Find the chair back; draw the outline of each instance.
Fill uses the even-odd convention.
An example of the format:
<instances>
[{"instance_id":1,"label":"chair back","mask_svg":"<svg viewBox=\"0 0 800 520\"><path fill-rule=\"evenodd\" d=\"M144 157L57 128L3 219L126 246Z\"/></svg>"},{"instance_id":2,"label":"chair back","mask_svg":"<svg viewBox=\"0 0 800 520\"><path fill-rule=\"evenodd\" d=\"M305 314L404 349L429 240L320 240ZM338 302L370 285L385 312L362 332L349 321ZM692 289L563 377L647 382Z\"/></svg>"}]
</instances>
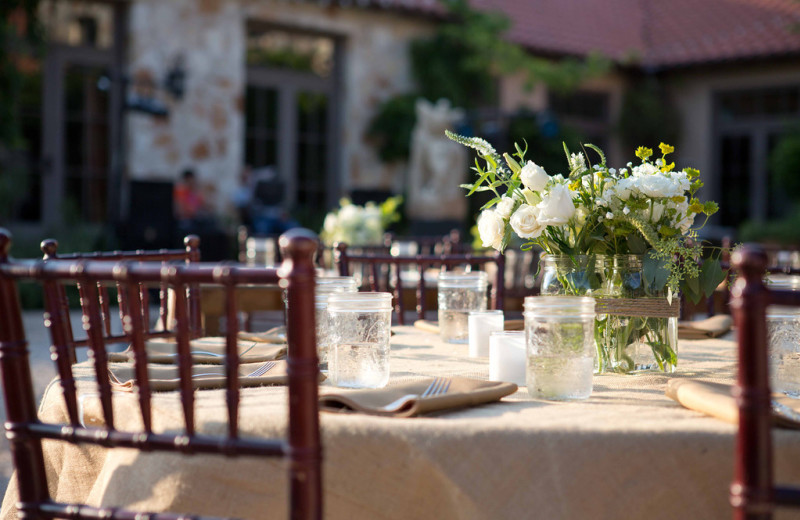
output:
<instances>
[{"instance_id":1,"label":"chair back","mask_svg":"<svg viewBox=\"0 0 800 520\"><path fill-rule=\"evenodd\" d=\"M117 262L123 261L175 263L192 263L200 261L200 238L195 235L189 235L184 238L185 249L136 250L132 251L78 252L63 254L58 254L58 242L54 239L46 239L40 242L44 260L83 260ZM150 315L151 303L151 291L143 286L139 287L144 322L148 328L145 334L146 338L172 335L171 325L168 321L169 311L168 304L167 283L162 283L158 288L157 296L158 304L158 319L152 328ZM89 291L86 286L76 281L76 285L82 308L87 309L90 304L97 304L100 308L104 335L109 341L126 339L124 335L112 333L112 323L114 319L110 310L109 284L98 283L95 290ZM73 363L76 362L75 347L88 346L89 337L75 338L69 317L69 303L65 286L66 279L61 281L52 293L45 293L45 305L49 312L56 313L64 320L68 346ZM199 337L202 332L201 318L199 307L199 292L195 284L188 291L189 315L189 329L192 337ZM113 283L116 288L119 307L119 324L121 325L128 299L124 295L126 288L119 283Z\"/></svg>"},{"instance_id":2,"label":"chair back","mask_svg":"<svg viewBox=\"0 0 800 520\"><path fill-rule=\"evenodd\" d=\"M732 297L730 305L737 331L738 359L738 378L732 393L737 401L739 414L735 458L735 472L730 491L730 502L734 509L734 519L741 520L770 519L775 505L800 507L800 489L774 485L773 481L771 429L772 419L768 359L768 344L766 311L769 304L800 306L800 292L768 289L762 280L767 272L767 256L759 246L746 245L734 251L731 259L737 278L731 291Z\"/></svg>"},{"instance_id":3,"label":"chair back","mask_svg":"<svg viewBox=\"0 0 800 520\"><path fill-rule=\"evenodd\" d=\"M394 293L395 307L398 323L404 324L405 307L402 282L400 274L402 267L415 266L419 275L416 288L416 309L418 319L424 319L426 308L426 295L428 291L425 282L425 270L430 267L438 267L444 270L459 266L481 267L485 270L487 265L492 265L496 268L491 283L491 308L496 309L504 309L504 284L503 275L505 267L505 260L503 255L499 253L488 255L456 254L428 255L393 255L385 253L362 253L352 254L346 244L341 243L336 245L334 260L342 277L352 275L353 264L359 264L366 270L369 289L373 291L381 290Z\"/></svg>"},{"instance_id":4,"label":"chair back","mask_svg":"<svg viewBox=\"0 0 800 520\"><path fill-rule=\"evenodd\" d=\"M42 440L184 454L217 454L233 458L240 455L289 458L291 519L321 519L321 457L318 411L318 363L316 354L314 304L315 271L312 258L317 245L316 236L305 230L293 230L279 239L286 259L280 269L250 268L235 264L206 264L194 262L164 266L162 261L95 261L82 258L39 260L10 260L11 234L0 228L0 369L6 408L6 427L19 486L18 510L20 518L120 519L153 518L176 520L189 517L182 514L153 514L56 502L49 494ZM239 411L240 391L235 288L244 284L279 284L286 288L290 311L287 318L289 419L288 439L252 439L239 436ZM77 390L67 343L68 332L60 313L52 314L47 323L52 341L52 358L56 364L69 424L52 424L39 421L18 291L18 282L39 282L51 302L56 301L57 285L63 281L79 282L91 302L83 307L83 317L95 375L103 419L102 426L84 426L80 418ZM189 287L202 283L221 285L226 290L228 327L226 336L225 385L228 430L224 436L198 435L196 431L192 371ZM151 389L148 374L141 286L160 286L167 284L175 293L176 341L180 399L184 425L182 433L156 433L152 429ZM126 340L133 349L136 393L143 427L141 433L116 430L106 346L110 339L104 335L102 311L95 302L98 285L119 284Z\"/></svg>"}]
</instances>

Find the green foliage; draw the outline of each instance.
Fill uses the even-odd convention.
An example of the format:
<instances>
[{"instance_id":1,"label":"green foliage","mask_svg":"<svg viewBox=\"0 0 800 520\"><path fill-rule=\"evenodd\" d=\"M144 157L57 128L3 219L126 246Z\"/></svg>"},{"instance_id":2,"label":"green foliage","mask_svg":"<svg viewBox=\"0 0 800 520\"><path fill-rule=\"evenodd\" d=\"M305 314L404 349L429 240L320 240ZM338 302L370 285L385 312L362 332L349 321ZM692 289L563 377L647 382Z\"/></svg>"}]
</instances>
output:
<instances>
[{"instance_id":1,"label":"green foliage","mask_svg":"<svg viewBox=\"0 0 800 520\"><path fill-rule=\"evenodd\" d=\"M564 169L564 155L563 146L567 146L572 149L579 149L581 143L585 141L584 136L574 129L565 125L559 125L557 133L551 136L544 136L536 114L523 110L514 115L509 122L509 141L516 143L526 143L528 148L531 152L530 158L549 172L557 173Z\"/></svg>"},{"instance_id":2,"label":"green foliage","mask_svg":"<svg viewBox=\"0 0 800 520\"><path fill-rule=\"evenodd\" d=\"M542 81L555 91L566 92L576 88L586 77L601 74L608 70L609 61L593 54L584 60L566 59L557 62L534 56L520 46L509 41L504 36L511 24L506 16L498 12L472 10L466 0L441 0L450 13L448 19L440 24L432 36L412 42L409 49L412 74L417 87L415 91L394 97L380 106L367 131L367 136L375 140L380 158L386 162L408 159L411 132L416 118L414 100L421 97L433 101L443 98L450 100L453 106L469 109L496 105L498 75L522 73L529 87Z\"/></svg>"},{"instance_id":3,"label":"green foliage","mask_svg":"<svg viewBox=\"0 0 800 520\"><path fill-rule=\"evenodd\" d=\"M0 149L14 149L22 146L17 109L19 98L23 94L24 76L19 64L21 59L38 52L42 40L41 31L37 19L38 0L3 0L0 4Z\"/></svg>"},{"instance_id":4,"label":"green foliage","mask_svg":"<svg viewBox=\"0 0 800 520\"><path fill-rule=\"evenodd\" d=\"M415 112L416 94L406 94L390 98L379 107L376 115L370 123L367 133L376 145L380 159L385 163L401 160L405 160L409 157L411 137L416 118Z\"/></svg>"},{"instance_id":5,"label":"green foliage","mask_svg":"<svg viewBox=\"0 0 800 520\"><path fill-rule=\"evenodd\" d=\"M775 181L776 185L780 187L781 191L793 197L793 201L800 201L800 131L795 131L782 137L773 150L770 156L769 161L770 168Z\"/></svg>"},{"instance_id":6,"label":"green foliage","mask_svg":"<svg viewBox=\"0 0 800 520\"><path fill-rule=\"evenodd\" d=\"M10 229L13 237L11 251L11 257L23 259L41 258L40 240L47 237L57 238L59 245L58 251L62 254L76 252L82 252L102 250L112 250L118 248L118 244L109 241L108 236L100 227L83 224L73 224L57 230L53 229L46 230L41 236L32 236L21 230ZM21 305L26 309L43 309L43 297L41 287L37 284L21 284L19 288ZM70 293L70 305L77 305L77 294Z\"/></svg>"},{"instance_id":7,"label":"green foliage","mask_svg":"<svg viewBox=\"0 0 800 520\"><path fill-rule=\"evenodd\" d=\"M617 130L624 146L628 148L633 148L641 142L653 150L661 141L668 142L679 142L680 124L679 115L670 102L666 94L654 78L643 81L640 85L633 85L627 89L623 98L619 119L617 123Z\"/></svg>"},{"instance_id":8,"label":"green foliage","mask_svg":"<svg viewBox=\"0 0 800 520\"><path fill-rule=\"evenodd\" d=\"M784 218L765 222L761 221L754 221L750 220L743 223L739 230L739 239L743 242L772 242L783 245L795 245L800 244L800 206L795 206L792 212Z\"/></svg>"}]
</instances>

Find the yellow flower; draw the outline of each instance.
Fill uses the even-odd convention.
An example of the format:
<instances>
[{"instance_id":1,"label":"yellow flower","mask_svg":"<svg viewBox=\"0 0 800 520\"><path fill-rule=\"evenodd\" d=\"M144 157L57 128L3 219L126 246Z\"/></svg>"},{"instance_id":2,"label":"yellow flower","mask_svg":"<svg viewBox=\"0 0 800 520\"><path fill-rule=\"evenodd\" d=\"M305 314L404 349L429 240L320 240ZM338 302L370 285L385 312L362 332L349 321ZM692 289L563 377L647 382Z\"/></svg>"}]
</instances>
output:
<instances>
[{"instance_id":1,"label":"yellow flower","mask_svg":"<svg viewBox=\"0 0 800 520\"><path fill-rule=\"evenodd\" d=\"M636 157L640 158L643 161L647 160L653 153L652 149L640 146L636 151L635 153Z\"/></svg>"},{"instance_id":2,"label":"yellow flower","mask_svg":"<svg viewBox=\"0 0 800 520\"><path fill-rule=\"evenodd\" d=\"M662 142L658 145L662 153L662 155L666 156L667 154L675 152L674 151L674 146L669 145Z\"/></svg>"}]
</instances>

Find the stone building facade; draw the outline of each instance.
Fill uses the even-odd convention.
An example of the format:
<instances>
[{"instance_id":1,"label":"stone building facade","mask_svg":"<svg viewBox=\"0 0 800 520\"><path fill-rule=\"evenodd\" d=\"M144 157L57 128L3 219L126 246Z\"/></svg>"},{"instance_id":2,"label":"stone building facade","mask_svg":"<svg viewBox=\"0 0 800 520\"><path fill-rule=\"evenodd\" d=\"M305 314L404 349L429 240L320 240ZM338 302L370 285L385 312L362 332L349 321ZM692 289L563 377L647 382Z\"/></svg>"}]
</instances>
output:
<instances>
[{"instance_id":1,"label":"stone building facade","mask_svg":"<svg viewBox=\"0 0 800 520\"><path fill-rule=\"evenodd\" d=\"M319 5L269 1L203 0L138 0L131 5L128 60L130 73L134 78L162 78L177 58L183 59L187 80L186 95L178 101L168 100L169 117L163 118L133 113L128 116L127 131L128 173L131 179L175 179L184 168L194 168L202 182L214 188L217 209L223 212L239 182L239 175L245 163L246 129L245 99L248 81L247 45L248 27L255 23L284 31L329 36L335 43L335 98L329 101L336 121L330 128L333 134L330 169L326 177L326 203L330 204L353 188L401 191L404 172L396 166L383 165L378 159L373 148L365 142L365 130L377 106L388 97L411 89L407 49L409 41L430 31L433 23L416 16L405 16L378 10L323 7ZM296 189L288 178L290 201Z\"/></svg>"}]
</instances>

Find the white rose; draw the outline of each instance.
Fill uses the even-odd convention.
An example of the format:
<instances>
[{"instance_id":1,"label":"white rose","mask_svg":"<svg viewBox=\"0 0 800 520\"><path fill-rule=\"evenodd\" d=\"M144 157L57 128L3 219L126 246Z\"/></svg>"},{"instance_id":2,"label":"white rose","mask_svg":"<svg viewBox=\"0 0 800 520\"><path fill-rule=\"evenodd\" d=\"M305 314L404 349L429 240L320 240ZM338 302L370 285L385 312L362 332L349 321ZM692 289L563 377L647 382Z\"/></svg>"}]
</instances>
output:
<instances>
[{"instance_id":1,"label":"white rose","mask_svg":"<svg viewBox=\"0 0 800 520\"><path fill-rule=\"evenodd\" d=\"M335 232L337 225L337 216L333 213L328 213L325 218L323 228L326 233L331 234Z\"/></svg>"},{"instance_id":2,"label":"white rose","mask_svg":"<svg viewBox=\"0 0 800 520\"><path fill-rule=\"evenodd\" d=\"M569 189L563 185L555 185L537 206L539 220L546 226L560 226L566 224L569 219L574 215L576 209Z\"/></svg>"},{"instance_id":3,"label":"white rose","mask_svg":"<svg viewBox=\"0 0 800 520\"><path fill-rule=\"evenodd\" d=\"M484 210L481 214L477 222L479 235L484 247L491 247L499 251L501 246L505 228L505 222L502 216L492 210Z\"/></svg>"},{"instance_id":4,"label":"white rose","mask_svg":"<svg viewBox=\"0 0 800 520\"><path fill-rule=\"evenodd\" d=\"M511 197L504 197L497 204L495 207L495 210L502 218L507 219L511 216L515 202L515 200Z\"/></svg>"},{"instance_id":5,"label":"white rose","mask_svg":"<svg viewBox=\"0 0 800 520\"><path fill-rule=\"evenodd\" d=\"M541 191L545 186L550 178L542 167L537 165L532 161L528 161L521 170L520 178L524 186L536 192Z\"/></svg>"},{"instance_id":6,"label":"white rose","mask_svg":"<svg viewBox=\"0 0 800 520\"><path fill-rule=\"evenodd\" d=\"M650 163L644 163L632 168L632 172L633 176L647 176L654 175L660 172L659 168Z\"/></svg>"},{"instance_id":7,"label":"white rose","mask_svg":"<svg viewBox=\"0 0 800 520\"><path fill-rule=\"evenodd\" d=\"M634 188L635 179L630 177L619 180L614 189L616 195L619 199L624 201L629 199Z\"/></svg>"},{"instance_id":8,"label":"white rose","mask_svg":"<svg viewBox=\"0 0 800 520\"><path fill-rule=\"evenodd\" d=\"M511 226L515 233L522 238L536 238L541 235L545 227L540 221L536 207L526 204L522 204L513 214L510 221Z\"/></svg>"},{"instance_id":9,"label":"white rose","mask_svg":"<svg viewBox=\"0 0 800 520\"><path fill-rule=\"evenodd\" d=\"M676 185L671 178L660 175L650 175L637 177L637 188L645 195L651 197L672 197L681 194L680 185Z\"/></svg>"}]
</instances>

